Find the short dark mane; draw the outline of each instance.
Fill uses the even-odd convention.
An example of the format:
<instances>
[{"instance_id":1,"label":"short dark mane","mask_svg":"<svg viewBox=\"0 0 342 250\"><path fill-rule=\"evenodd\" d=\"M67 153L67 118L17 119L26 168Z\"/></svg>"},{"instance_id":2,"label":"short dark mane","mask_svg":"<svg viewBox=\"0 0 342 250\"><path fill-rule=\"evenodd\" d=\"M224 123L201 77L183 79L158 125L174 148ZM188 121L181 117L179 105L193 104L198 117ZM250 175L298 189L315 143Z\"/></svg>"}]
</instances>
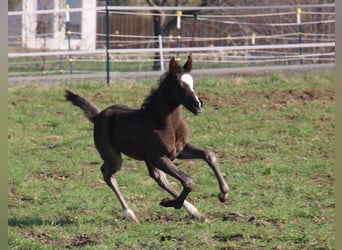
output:
<instances>
[{"instance_id":1,"label":"short dark mane","mask_svg":"<svg viewBox=\"0 0 342 250\"><path fill-rule=\"evenodd\" d=\"M153 103L156 98L157 94L158 95L160 88L163 84L168 75L169 75L168 72L166 72L160 77L158 86L151 89L150 93L144 100L141 106L142 109L146 109L151 103Z\"/></svg>"},{"instance_id":2,"label":"short dark mane","mask_svg":"<svg viewBox=\"0 0 342 250\"><path fill-rule=\"evenodd\" d=\"M151 89L150 93L144 100L141 106L142 109L146 109L152 102L153 104L153 102L159 91L160 87L159 85L159 87L155 87Z\"/></svg>"}]
</instances>

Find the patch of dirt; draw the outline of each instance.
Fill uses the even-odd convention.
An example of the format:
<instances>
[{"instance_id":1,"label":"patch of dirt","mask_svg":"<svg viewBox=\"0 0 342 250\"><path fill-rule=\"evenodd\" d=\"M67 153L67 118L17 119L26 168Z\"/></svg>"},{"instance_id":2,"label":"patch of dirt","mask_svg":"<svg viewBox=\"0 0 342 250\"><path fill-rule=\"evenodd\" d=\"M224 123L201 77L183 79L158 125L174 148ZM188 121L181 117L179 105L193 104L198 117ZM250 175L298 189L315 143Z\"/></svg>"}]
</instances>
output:
<instances>
[{"instance_id":1,"label":"patch of dirt","mask_svg":"<svg viewBox=\"0 0 342 250\"><path fill-rule=\"evenodd\" d=\"M41 229L40 230L34 231L23 231L20 233L23 237L28 238L33 238L38 241L45 244L54 244L58 243L59 245L63 245L65 249L66 248L69 249L75 247L82 247L88 245L94 245L97 243L96 239L97 239L99 235L98 234L86 233L82 233L73 237L72 239L56 239L52 237L46 232Z\"/></svg>"},{"instance_id":2,"label":"patch of dirt","mask_svg":"<svg viewBox=\"0 0 342 250\"><path fill-rule=\"evenodd\" d=\"M271 218L265 219L258 218L253 215L245 215L238 212L227 212L223 213L217 212L213 212L205 215L210 221L217 219L221 220L225 222L233 221L241 223L246 223L254 225L258 227L265 226L273 226L279 230L280 230L285 222L280 220ZM189 215L171 214L165 214L157 212L155 213L143 213L138 215L138 218L141 223L152 222L156 221L162 224L175 223L173 222L180 223L178 222L189 224L196 222L196 219ZM172 236L164 235L164 237L161 241L171 240ZM121 220L125 220L124 216L120 213L116 214Z\"/></svg>"},{"instance_id":3,"label":"patch of dirt","mask_svg":"<svg viewBox=\"0 0 342 250\"><path fill-rule=\"evenodd\" d=\"M162 235L160 238L160 242L171 241L179 242L183 242L187 240L183 237L176 237L169 235L171 234L165 234L167 235Z\"/></svg>"},{"instance_id":4,"label":"patch of dirt","mask_svg":"<svg viewBox=\"0 0 342 250\"><path fill-rule=\"evenodd\" d=\"M334 89L318 89L310 90L290 89L292 90L282 91L272 91L269 93L263 94L265 93L261 93L264 98L272 100L282 100L286 101L286 99L290 99L291 98L297 101L308 102L310 101L319 99L320 100L325 100L334 101L335 97L335 94Z\"/></svg>"},{"instance_id":5,"label":"patch of dirt","mask_svg":"<svg viewBox=\"0 0 342 250\"><path fill-rule=\"evenodd\" d=\"M224 247L223 247L219 249L230 250L234 250L239 249L239 248L236 243L237 243L243 239L244 239L244 235L242 233L228 234L219 233L215 233L213 237L214 240L220 242L224 243Z\"/></svg>"},{"instance_id":6,"label":"patch of dirt","mask_svg":"<svg viewBox=\"0 0 342 250\"><path fill-rule=\"evenodd\" d=\"M298 102L303 105L306 105L315 100L319 100L333 102L335 99L335 94L333 89L311 90L305 90L294 89L286 91L273 91L264 95L260 96L272 102L267 108L272 109L280 109L287 106L292 102Z\"/></svg>"},{"instance_id":7,"label":"patch of dirt","mask_svg":"<svg viewBox=\"0 0 342 250\"><path fill-rule=\"evenodd\" d=\"M161 223L162 224L166 224L170 222L182 222L189 223L187 224L193 223L194 219L190 216L175 214L177 213L169 215L156 212L157 213L143 214L139 214L139 216L138 218L140 222L150 222L157 221Z\"/></svg>"},{"instance_id":8,"label":"patch of dirt","mask_svg":"<svg viewBox=\"0 0 342 250\"><path fill-rule=\"evenodd\" d=\"M41 178L45 180L46 179L47 179L64 180L69 178L70 176L70 174L68 174L61 172L56 171L54 172L46 172L38 171L34 174L38 175Z\"/></svg>"},{"instance_id":9,"label":"patch of dirt","mask_svg":"<svg viewBox=\"0 0 342 250\"><path fill-rule=\"evenodd\" d=\"M224 235L216 233L213 238L218 241L221 242L234 241L238 241L244 238L243 234L239 233L228 235Z\"/></svg>"},{"instance_id":10,"label":"patch of dirt","mask_svg":"<svg viewBox=\"0 0 342 250\"><path fill-rule=\"evenodd\" d=\"M19 206L20 202L34 202L34 198L28 196L24 196L18 195L16 193L16 189L17 189L15 185L11 183L8 186L8 207L9 209L14 208Z\"/></svg>"},{"instance_id":11,"label":"patch of dirt","mask_svg":"<svg viewBox=\"0 0 342 250\"><path fill-rule=\"evenodd\" d=\"M241 163L248 163L254 161L262 161L266 159L266 157L259 156L255 156L246 154L238 155L236 156L232 154L226 152L222 153L218 152L217 155L218 155L220 159L233 159L233 158L237 161Z\"/></svg>"},{"instance_id":12,"label":"patch of dirt","mask_svg":"<svg viewBox=\"0 0 342 250\"><path fill-rule=\"evenodd\" d=\"M325 184L334 185L335 181L335 174L333 173L316 173L311 176L311 178L317 182L319 184Z\"/></svg>"},{"instance_id":13,"label":"patch of dirt","mask_svg":"<svg viewBox=\"0 0 342 250\"><path fill-rule=\"evenodd\" d=\"M68 248L75 247L81 247L87 245L95 245L96 243L96 239L97 239L99 235L95 234L85 233L81 233L83 234L76 235L70 242L66 247Z\"/></svg>"},{"instance_id":14,"label":"patch of dirt","mask_svg":"<svg viewBox=\"0 0 342 250\"><path fill-rule=\"evenodd\" d=\"M219 218L220 219L225 222L226 221L233 221L241 223L249 223L254 225L258 227L263 226L273 226L280 230L282 228L282 224L284 224L284 222L277 219L271 219L273 218L265 219L260 219L253 215L245 215L238 212L233 212L219 213L215 212L208 215L209 219L211 220Z\"/></svg>"},{"instance_id":15,"label":"patch of dirt","mask_svg":"<svg viewBox=\"0 0 342 250\"><path fill-rule=\"evenodd\" d=\"M298 102L303 105L306 105L315 100L320 100L328 102L333 102L335 99L335 90L330 88L326 89L314 89L308 90L294 89L278 91L274 90L270 91L249 91L233 92L228 96L224 96L218 92L205 92L201 97L208 105L212 106L217 109L221 107L242 107L246 105L246 100L255 99L265 99L265 104L259 107L264 109L275 110L280 110L285 107L294 102ZM255 106L256 109L259 106Z\"/></svg>"},{"instance_id":16,"label":"patch of dirt","mask_svg":"<svg viewBox=\"0 0 342 250\"><path fill-rule=\"evenodd\" d=\"M42 242L46 244L53 242L53 240L51 236L46 232L41 230L37 230L39 231L22 231L20 234L26 238L33 238L40 242Z\"/></svg>"},{"instance_id":17,"label":"patch of dirt","mask_svg":"<svg viewBox=\"0 0 342 250\"><path fill-rule=\"evenodd\" d=\"M14 196L16 200L17 199L18 199L25 202L33 202L34 200L34 198L26 196Z\"/></svg>"},{"instance_id":18,"label":"patch of dirt","mask_svg":"<svg viewBox=\"0 0 342 250\"><path fill-rule=\"evenodd\" d=\"M248 155L239 155L238 157L238 161L242 163L247 163L253 161L262 161L266 159L265 157L252 156Z\"/></svg>"},{"instance_id":19,"label":"patch of dirt","mask_svg":"<svg viewBox=\"0 0 342 250\"><path fill-rule=\"evenodd\" d=\"M12 184L14 183L9 183L8 186L8 192L11 194L15 193L17 189L16 185Z\"/></svg>"},{"instance_id":20,"label":"patch of dirt","mask_svg":"<svg viewBox=\"0 0 342 250\"><path fill-rule=\"evenodd\" d=\"M335 117L334 115L326 114L324 116L323 114L320 118L319 117L320 121L325 122L332 121L336 118Z\"/></svg>"}]
</instances>

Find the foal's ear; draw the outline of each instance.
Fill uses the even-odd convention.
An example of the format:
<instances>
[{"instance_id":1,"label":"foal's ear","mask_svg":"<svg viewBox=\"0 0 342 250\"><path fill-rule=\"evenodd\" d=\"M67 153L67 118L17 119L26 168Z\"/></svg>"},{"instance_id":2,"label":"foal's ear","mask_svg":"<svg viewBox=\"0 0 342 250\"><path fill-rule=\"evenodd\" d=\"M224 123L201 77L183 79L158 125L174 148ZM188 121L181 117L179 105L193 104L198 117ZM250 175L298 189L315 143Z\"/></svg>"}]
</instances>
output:
<instances>
[{"instance_id":1,"label":"foal's ear","mask_svg":"<svg viewBox=\"0 0 342 250\"><path fill-rule=\"evenodd\" d=\"M174 57L172 57L169 64L169 72L174 74L177 73L178 67L177 63Z\"/></svg>"},{"instance_id":2,"label":"foal's ear","mask_svg":"<svg viewBox=\"0 0 342 250\"><path fill-rule=\"evenodd\" d=\"M190 54L189 53L188 58L187 62L184 64L183 68L185 72L190 72L192 69L192 55Z\"/></svg>"}]
</instances>

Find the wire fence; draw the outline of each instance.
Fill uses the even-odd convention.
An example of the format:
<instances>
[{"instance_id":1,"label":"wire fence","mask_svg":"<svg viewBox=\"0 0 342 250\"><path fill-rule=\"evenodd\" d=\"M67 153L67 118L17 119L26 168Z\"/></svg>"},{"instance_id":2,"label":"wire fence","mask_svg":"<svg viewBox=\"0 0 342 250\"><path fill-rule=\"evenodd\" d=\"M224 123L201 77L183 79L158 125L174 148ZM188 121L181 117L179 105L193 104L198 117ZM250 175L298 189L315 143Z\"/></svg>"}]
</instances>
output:
<instances>
[{"instance_id":1,"label":"wire fence","mask_svg":"<svg viewBox=\"0 0 342 250\"><path fill-rule=\"evenodd\" d=\"M19 11L8 12L8 77L23 76L73 74L85 73L116 72L163 70L170 57L185 58L190 51L193 55L196 68L218 68L279 65L335 63L335 4L317 4L313 5L248 6L182 7L113 6L102 6L74 8L34 9L26 7ZM158 36L155 31L156 19L162 20L159 24L162 28Z\"/></svg>"}]
</instances>

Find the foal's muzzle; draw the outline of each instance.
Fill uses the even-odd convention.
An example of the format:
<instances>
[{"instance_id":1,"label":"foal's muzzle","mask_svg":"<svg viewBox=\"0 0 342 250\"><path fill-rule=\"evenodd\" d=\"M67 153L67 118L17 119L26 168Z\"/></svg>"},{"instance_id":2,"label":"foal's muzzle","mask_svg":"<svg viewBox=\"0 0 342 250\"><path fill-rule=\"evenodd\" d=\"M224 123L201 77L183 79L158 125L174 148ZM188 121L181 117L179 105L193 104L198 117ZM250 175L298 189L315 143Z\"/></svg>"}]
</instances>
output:
<instances>
[{"instance_id":1,"label":"foal's muzzle","mask_svg":"<svg viewBox=\"0 0 342 250\"><path fill-rule=\"evenodd\" d=\"M197 100L196 100L193 105L193 110L191 110L192 113L196 115L200 115L198 114L202 113L203 109L203 103L201 99L199 97L197 102Z\"/></svg>"}]
</instances>

